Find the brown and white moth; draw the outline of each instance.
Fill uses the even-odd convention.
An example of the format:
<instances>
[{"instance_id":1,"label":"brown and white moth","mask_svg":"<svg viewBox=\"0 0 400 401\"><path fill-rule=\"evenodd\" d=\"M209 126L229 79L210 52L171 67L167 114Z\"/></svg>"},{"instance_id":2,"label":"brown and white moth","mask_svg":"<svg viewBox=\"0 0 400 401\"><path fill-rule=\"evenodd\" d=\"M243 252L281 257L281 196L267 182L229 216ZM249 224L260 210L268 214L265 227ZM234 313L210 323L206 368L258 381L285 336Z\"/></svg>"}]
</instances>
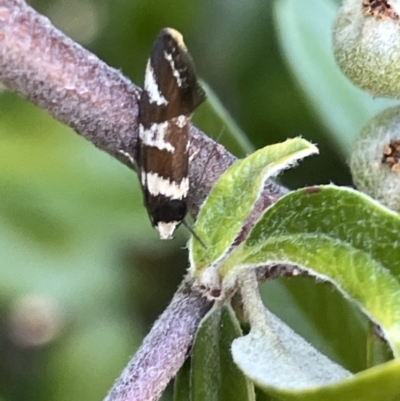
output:
<instances>
[{"instance_id":1,"label":"brown and white moth","mask_svg":"<svg viewBox=\"0 0 400 401\"><path fill-rule=\"evenodd\" d=\"M171 239L174 231L184 220L187 210L187 199L189 188L189 137L190 119L193 112L205 99L205 94L198 81L193 61L183 41L182 35L176 30L169 28L164 28L158 35L154 43L151 55L146 67L144 87L139 104L139 136L137 165L145 202L152 224L158 231L161 239Z\"/></svg>"}]
</instances>

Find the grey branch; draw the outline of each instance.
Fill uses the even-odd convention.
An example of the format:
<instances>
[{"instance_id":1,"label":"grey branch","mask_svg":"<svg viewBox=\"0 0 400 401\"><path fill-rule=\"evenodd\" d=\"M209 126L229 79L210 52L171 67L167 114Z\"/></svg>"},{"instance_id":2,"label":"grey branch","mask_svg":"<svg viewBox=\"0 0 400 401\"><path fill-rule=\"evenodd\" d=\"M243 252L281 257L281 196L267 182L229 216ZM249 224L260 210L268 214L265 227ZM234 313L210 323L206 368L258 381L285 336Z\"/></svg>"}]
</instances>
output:
<instances>
[{"instance_id":1,"label":"grey branch","mask_svg":"<svg viewBox=\"0 0 400 401\"><path fill-rule=\"evenodd\" d=\"M97 57L67 37L53 26L47 18L37 13L22 0L0 0L0 81L10 89L18 93L49 113L55 118L71 127L79 134L129 167L134 168L121 151L135 156L138 128L138 99L141 90L115 69L108 66ZM164 312L150 332L139 351L131 361L109 395L106 401L155 400L178 370L185 358L198 323L209 307L209 303L198 294L192 292L187 288L178 292L170 305ZM235 161L235 157L194 127L191 127L191 135L190 194L192 214L196 214L198 208L219 176ZM264 204L269 205L285 192L283 188L270 181L265 188ZM138 389L147 397L136 396ZM206 165L208 174L203 174Z\"/></svg>"},{"instance_id":2,"label":"grey branch","mask_svg":"<svg viewBox=\"0 0 400 401\"><path fill-rule=\"evenodd\" d=\"M71 40L53 26L48 19L38 13L21 0L0 0L0 79L6 86L49 112L52 116L68 125L98 147L116 157L119 149L130 151L134 148L136 140L138 104L137 100L140 90L115 69L109 67L95 56Z\"/></svg>"},{"instance_id":3,"label":"grey branch","mask_svg":"<svg viewBox=\"0 0 400 401\"><path fill-rule=\"evenodd\" d=\"M104 401L153 401L157 400L168 383L175 375L185 360L187 351L191 345L200 320L211 307L211 303L191 290L189 285L183 287L177 292L169 306L153 326L151 334L147 336L143 343L133 358L115 383L113 388Z\"/></svg>"}]
</instances>

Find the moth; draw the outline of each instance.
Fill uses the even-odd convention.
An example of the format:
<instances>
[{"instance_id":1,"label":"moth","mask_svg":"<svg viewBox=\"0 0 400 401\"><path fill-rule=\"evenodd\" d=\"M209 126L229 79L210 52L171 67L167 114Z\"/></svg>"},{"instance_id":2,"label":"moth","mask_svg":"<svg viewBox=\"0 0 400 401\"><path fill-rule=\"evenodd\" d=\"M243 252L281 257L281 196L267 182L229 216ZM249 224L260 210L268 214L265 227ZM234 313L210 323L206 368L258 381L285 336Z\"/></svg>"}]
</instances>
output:
<instances>
[{"instance_id":1,"label":"moth","mask_svg":"<svg viewBox=\"0 0 400 401\"><path fill-rule=\"evenodd\" d=\"M150 58L147 64L144 81L144 88L141 94L139 105L139 133L137 166L145 204L153 226L158 230L161 239L171 239L175 230L184 220L188 208L189 170L190 120L194 111L206 98L205 93L198 81L193 60L184 43L182 35L177 31L171 28L163 28L155 39Z\"/></svg>"}]
</instances>

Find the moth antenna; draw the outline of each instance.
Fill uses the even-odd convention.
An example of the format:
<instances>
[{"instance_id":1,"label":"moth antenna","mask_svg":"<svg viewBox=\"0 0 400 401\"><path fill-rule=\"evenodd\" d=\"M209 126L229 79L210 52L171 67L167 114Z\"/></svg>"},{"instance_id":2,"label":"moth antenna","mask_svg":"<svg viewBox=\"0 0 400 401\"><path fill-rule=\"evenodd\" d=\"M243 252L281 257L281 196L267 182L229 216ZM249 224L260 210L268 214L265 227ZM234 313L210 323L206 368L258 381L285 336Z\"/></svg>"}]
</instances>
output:
<instances>
[{"instance_id":1,"label":"moth antenna","mask_svg":"<svg viewBox=\"0 0 400 401\"><path fill-rule=\"evenodd\" d=\"M202 181L206 172L206 170L211 160L214 155L214 153L216 150L219 141L225 131L225 127L224 125L222 129L220 132L215 141L217 143L216 144L213 148L208 156L207 160L204 167L199 180L200 185ZM194 152L190 159L197 154L200 150L196 150L198 151Z\"/></svg>"},{"instance_id":2,"label":"moth antenna","mask_svg":"<svg viewBox=\"0 0 400 401\"><path fill-rule=\"evenodd\" d=\"M201 239L196 233L191 226L187 223L186 219L184 219L183 218L182 223L188 230L193 236L195 238L196 238L205 249L207 249L207 247L203 241Z\"/></svg>"},{"instance_id":3,"label":"moth antenna","mask_svg":"<svg viewBox=\"0 0 400 401\"><path fill-rule=\"evenodd\" d=\"M201 239L195 232L191 226L187 223L186 219L182 219L182 223L188 230L200 243L206 250L208 248L207 247L203 241ZM217 145L213 148L208 156L208 157L203 170L200 177L199 182L201 183L202 181L208 165L210 161L213 156L217 146L218 146L218 142L217 144ZM217 143L223 134L225 130L225 126L224 126L218 136L216 141ZM194 157L200 150L198 150L192 154L189 158L190 162ZM190 203L189 206L190 208Z\"/></svg>"}]
</instances>

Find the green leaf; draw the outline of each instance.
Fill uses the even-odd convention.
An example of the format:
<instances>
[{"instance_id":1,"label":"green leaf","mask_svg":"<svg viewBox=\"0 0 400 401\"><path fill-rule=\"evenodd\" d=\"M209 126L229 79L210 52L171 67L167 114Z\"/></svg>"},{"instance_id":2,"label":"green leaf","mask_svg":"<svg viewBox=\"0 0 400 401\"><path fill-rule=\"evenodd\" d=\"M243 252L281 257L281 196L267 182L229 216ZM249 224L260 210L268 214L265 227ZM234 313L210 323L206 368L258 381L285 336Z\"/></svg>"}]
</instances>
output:
<instances>
[{"instance_id":1,"label":"green leaf","mask_svg":"<svg viewBox=\"0 0 400 401\"><path fill-rule=\"evenodd\" d=\"M317 148L302 138L294 138L279 144L271 145L257 151L246 158L237 162L222 175L201 208L194 230L205 243L207 248L203 247L199 242L192 239L189 244L191 263L191 272L196 278L207 267L225 254L239 232L261 192L265 181L291 165L297 160L318 152Z\"/></svg>"},{"instance_id":2,"label":"green leaf","mask_svg":"<svg viewBox=\"0 0 400 401\"><path fill-rule=\"evenodd\" d=\"M191 401L229 401L233 400L248 401L254 401L254 388L250 381L245 377L234 363L232 359L231 350L231 344L234 339L241 335L241 330L232 310L230 306L223 306L222 308L216 307L204 318L198 330L194 344L192 353L191 392Z\"/></svg>"},{"instance_id":3,"label":"green leaf","mask_svg":"<svg viewBox=\"0 0 400 401\"><path fill-rule=\"evenodd\" d=\"M316 282L314 278L306 276L299 276L294 278L284 277L268 281L259 288L265 305L273 313L289 324L291 328L331 359L335 361L353 373L358 372L367 368L365 351L367 342L368 320L355 304L349 301L329 283Z\"/></svg>"},{"instance_id":4,"label":"green leaf","mask_svg":"<svg viewBox=\"0 0 400 401\"><path fill-rule=\"evenodd\" d=\"M237 156L242 157L254 151L254 147L250 142L246 135L237 124L230 114L222 104L215 93L208 84L202 81L201 84L207 95L207 99L196 112L192 118L193 124L197 126L205 132L212 136L220 142L226 145L228 150Z\"/></svg>"},{"instance_id":5,"label":"green leaf","mask_svg":"<svg viewBox=\"0 0 400 401\"><path fill-rule=\"evenodd\" d=\"M182 366L174 380L174 388L173 401L191 401L191 389L190 385L191 375L191 359L189 356L186 360L183 366Z\"/></svg>"},{"instance_id":6,"label":"green leaf","mask_svg":"<svg viewBox=\"0 0 400 401\"><path fill-rule=\"evenodd\" d=\"M350 189L331 186L324 186L299 190L286 195L268 209L253 229L249 236L230 256L219 269L220 275L234 275L236 271L241 269L240 265L248 267L283 262L300 266L309 274L321 280L330 282L347 297L356 302L359 307L371 320L380 325L395 355L400 355L400 305L398 297L400 293L399 273L400 261L395 255L400 255L400 243L397 238L400 231L400 215L385 208L365 195Z\"/></svg>"},{"instance_id":7,"label":"green leaf","mask_svg":"<svg viewBox=\"0 0 400 401\"><path fill-rule=\"evenodd\" d=\"M345 400L350 401L397 401L400 397L400 387L398 383L398 378L400 374L400 360L392 361L351 376L318 353L300 337L293 332L273 315L269 313L268 318L271 329L276 335L276 343L266 342L263 334L256 330L244 337L234 340L232 350L234 360L247 376L261 389L280 400L329 401ZM317 386L325 382L330 384Z\"/></svg>"},{"instance_id":8,"label":"green leaf","mask_svg":"<svg viewBox=\"0 0 400 401\"><path fill-rule=\"evenodd\" d=\"M248 335L235 340L232 345L232 353L234 360L242 370L257 386L297 390L340 381L350 377L350 373L320 353L269 311L265 310L266 327L253 327Z\"/></svg>"},{"instance_id":9,"label":"green leaf","mask_svg":"<svg viewBox=\"0 0 400 401\"><path fill-rule=\"evenodd\" d=\"M383 206L368 196L350 188L327 185L307 188L294 191L282 198L268 209L249 235L247 241L247 245L251 246L272 235L276 236L301 233L310 233L323 234L349 244L353 247L367 252L389 270L400 282L400 243L399 239L400 225L400 215Z\"/></svg>"},{"instance_id":10,"label":"green leaf","mask_svg":"<svg viewBox=\"0 0 400 401\"><path fill-rule=\"evenodd\" d=\"M333 134L333 138L343 153L348 155L350 146L360 129L371 116L389 106L395 102L385 99L374 99L368 94L355 87L341 72L335 62L332 49L332 33L331 29L336 12L337 7L332 1L310 0L306 1L290 0L274 1L274 16L277 34L283 53L294 76L322 122Z\"/></svg>"},{"instance_id":11,"label":"green leaf","mask_svg":"<svg viewBox=\"0 0 400 401\"><path fill-rule=\"evenodd\" d=\"M391 360L393 359L393 354L388 345L386 341L377 332L378 328L371 322L369 322L369 331L367 339L367 366L370 367L376 366Z\"/></svg>"},{"instance_id":12,"label":"green leaf","mask_svg":"<svg viewBox=\"0 0 400 401\"><path fill-rule=\"evenodd\" d=\"M332 283L348 298L352 300L375 322L379 324L394 353L398 358L400 349L400 304L398 296L400 292L399 271L400 242L396 238L400 230L400 216L362 194L350 189L331 186L324 186L299 190L286 195L268 209L256 225L245 242L231 254L222 267L242 265L242 269L282 262L299 266L310 275ZM249 335L234 341L232 349L234 359L246 375L269 394L283 400L366 400L398 400L400 396L398 377L400 370L400 360L391 361L349 377L339 369L335 375L336 368L308 345L300 340L272 315L267 313L267 328L256 326ZM230 274L238 273L241 268L236 267Z\"/></svg>"}]
</instances>

